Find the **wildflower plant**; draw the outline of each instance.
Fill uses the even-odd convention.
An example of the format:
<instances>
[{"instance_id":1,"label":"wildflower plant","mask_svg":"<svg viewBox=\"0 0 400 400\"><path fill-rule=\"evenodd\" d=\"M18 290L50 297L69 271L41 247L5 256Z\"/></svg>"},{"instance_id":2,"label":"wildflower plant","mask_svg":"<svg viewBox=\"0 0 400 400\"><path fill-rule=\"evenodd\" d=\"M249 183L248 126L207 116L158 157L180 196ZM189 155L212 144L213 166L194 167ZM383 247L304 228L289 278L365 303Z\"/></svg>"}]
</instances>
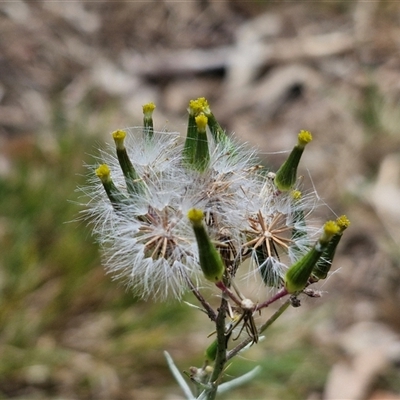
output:
<instances>
[{"instance_id":1,"label":"wildflower plant","mask_svg":"<svg viewBox=\"0 0 400 400\"><path fill-rule=\"evenodd\" d=\"M282 166L274 173L261 166L255 151L238 144L222 130L204 97L189 102L187 132L184 141L178 133L155 130L152 117L155 105L150 103L143 106L143 126L112 132L115 148L101 152L98 165L90 169L89 184L81 190L89 197L84 215L93 222L93 231L102 248L105 268L117 278L122 278L139 298L163 301L168 299L181 300L184 292L191 292L200 304L197 308L206 313L214 326L216 337L206 350L202 367L190 367L188 375L192 384L192 389L177 369L169 354L165 353L168 365L188 399L212 400L217 395L252 379L260 368L255 369L241 377L224 382L224 373L228 362L240 352L259 341L260 336L290 305L299 306L299 295L319 296L311 285L328 276L336 248L350 221L344 215L317 228L308 223L314 206L312 196L302 194L297 169L304 149L312 140L311 132L301 130L297 142ZM238 271L248 263L251 269L242 275L253 278L262 287L251 300L242 294L241 285L247 285L249 280L240 278ZM285 299L271 318L257 325L254 316L280 298ZM205 297L211 287L220 296L219 305L216 310Z\"/></svg>"}]
</instances>

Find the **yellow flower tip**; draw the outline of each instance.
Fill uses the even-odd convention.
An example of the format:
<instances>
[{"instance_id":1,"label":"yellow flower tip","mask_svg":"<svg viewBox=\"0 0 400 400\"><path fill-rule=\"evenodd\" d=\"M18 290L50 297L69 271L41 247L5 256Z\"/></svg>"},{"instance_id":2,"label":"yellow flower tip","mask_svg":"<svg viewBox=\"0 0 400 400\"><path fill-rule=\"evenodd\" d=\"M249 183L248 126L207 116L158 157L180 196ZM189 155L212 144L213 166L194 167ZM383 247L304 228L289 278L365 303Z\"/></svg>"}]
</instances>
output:
<instances>
[{"instance_id":1,"label":"yellow flower tip","mask_svg":"<svg viewBox=\"0 0 400 400\"><path fill-rule=\"evenodd\" d=\"M204 113L208 114L210 113L210 109L209 104L205 97L201 97L197 99L197 100L201 106Z\"/></svg>"},{"instance_id":2,"label":"yellow flower tip","mask_svg":"<svg viewBox=\"0 0 400 400\"><path fill-rule=\"evenodd\" d=\"M301 130L299 134L298 135L298 145L301 147L305 147L308 143L312 141L312 136L310 132L306 130Z\"/></svg>"},{"instance_id":3,"label":"yellow flower tip","mask_svg":"<svg viewBox=\"0 0 400 400\"><path fill-rule=\"evenodd\" d=\"M96 174L102 182L105 182L109 180L110 178L110 171L109 167L105 164L103 164L99 166L95 171Z\"/></svg>"},{"instance_id":4,"label":"yellow flower tip","mask_svg":"<svg viewBox=\"0 0 400 400\"><path fill-rule=\"evenodd\" d=\"M152 102L150 102L142 106L143 110L143 114L150 117L151 116L153 112L156 107L156 105Z\"/></svg>"},{"instance_id":5,"label":"yellow flower tip","mask_svg":"<svg viewBox=\"0 0 400 400\"><path fill-rule=\"evenodd\" d=\"M302 195L301 191L297 190L293 190L291 193L291 197L292 195L293 200L297 201L301 199Z\"/></svg>"},{"instance_id":6,"label":"yellow flower tip","mask_svg":"<svg viewBox=\"0 0 400 400\"><path fill-rule=\"evenodd\" d=\"M201 98L194 100L190 100L189 104L189 108L188 110L190 115L195 116L199 115L202 111L203 112L204 105L204 101L201 100L205 98Z\"/></svg>"},{"instance_id":7,"label":"yellow flower tip","mask_svg":"<svg viewBox=\"0 0 400 400\"><path fill-rule=\"evenodd\" d=\"M202 210L193 208L189 210L187 215L189 219L192 223L193 225L197 226L201 225L204 217L204 214Z\"/></svg>"},{"instance_id":8,"label":"yellow flower tip","mask_svg":"<svg viewBox=\"0 0 400 400\"><path fill-rule=\"evenodd\" d=\"M338 225L335 221L327 221L324 225L324 233L331 235L333 235L339 232L340 229Z\"/></svg>"},{"instance_id":9,"label":"yellow flower tip","mask_svg":"<svg viewBox=\"0 0 400 400\"><path fill-rule=\"evenodd\" d=\"M199 132L204 132L206 131L207 121L208 123L208 118L203 114L199 114L199 115L195 117L195 121Z\"/></svg>"},{"instance_id":10,"label":"yellow flower tip","mask_svg":"<svg viewBox=\"0 0 400 400\"><path fill-rule=\"evenodd\" d=\"M126 132L122 130L117 130L112 133L112 135L114 140L124 140L126 136Z\"/></svg>"},{"instance_id":11,"label":"yellow flower tip","mask_svg":"<svg viewBox=\"0 0 400 400\"><path fill-rule=\"evenodd\" d=\"M121 150L124 149L124 140L126 136L126 132L122 130L117 130L112 133L113 140L114 139L117 149Z\"/></svg>"},{"instance_id":12,"label":"yellow flower tip","mask_svg":"<svg viewBox=\"0 0 400 400\"><path fill-rule=\"evenodd\" d=\"M346 215L341 215L343 216L338 217L336 221L336 223L340 229L341 233L342 232L346 229L347 229L350 224L350 220L348 219Z\"/></svg>"},{"instance_id":13,"label":"yellow flower tip","mask_svg":"<svg viewBox=\"0 0 400 400\"><path fill-rule=\"evenodd\" d=\"M323 230L323 234L320 240L320 241L325 243L330 241L331 238L336 234L340 233L340 228L336 222L334 221L327 221L324 226Z\"/></svg>"},{"instance_id":14,"label":"yellow flower tip","mask_svg":"<svg viewBox=\"0 0 400 400\"><path fill-rule=\"evenodd\" d=\"M208 102L205 97L200 97L195 100L204 107L208 107L209 106Z\"/></svg>"}]
</instances>

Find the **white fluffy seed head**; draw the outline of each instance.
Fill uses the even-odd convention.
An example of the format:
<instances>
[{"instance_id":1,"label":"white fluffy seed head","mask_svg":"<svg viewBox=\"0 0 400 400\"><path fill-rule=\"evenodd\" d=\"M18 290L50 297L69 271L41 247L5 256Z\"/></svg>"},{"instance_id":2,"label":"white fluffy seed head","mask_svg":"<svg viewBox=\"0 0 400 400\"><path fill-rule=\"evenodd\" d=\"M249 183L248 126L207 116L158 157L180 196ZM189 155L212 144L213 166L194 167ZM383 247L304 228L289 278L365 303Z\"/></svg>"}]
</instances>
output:
<instances>
[{"instance_id":1,"label":"white fluffy seed head","mask_svg":"<svg viewBox=\"0 0 400 400\"><path fill-rule=\"evenodd\" d=\"M241 228L243 236L242 244L243 248L242 253L251 259L249 272L245 276L245 280L256 280L271 288L280 288L283 284L285 273L292 264L307 253L315 240L317 231L308 224L308 217L315 207L311 196L302 196L298 189L295 197L292 192L281 192L274 186L272 173L261 177L258 182L253 182L253 189L259 187L258 195L253 195L248 205L247 221Z\"/></svg>"},{"instance_id":2,"label":"white fluffy seed head","mask_svg":"<svg viewBox=\"0 0 400 400\"><path fill-rule=\"evenodd\" d=\"M197 285L202 277L197 245L192 226L187 217L187 210L194 208L204 211L206 229L214 243L232 258L226 262L237 267L247 256L252 258L253 275L270 286L277 287L281 285L288 264L308 251L310 229L294 218L299 210L307 214L310 210L305 200L294 202L289 193L280 193L273 184L273 174L266 174L255 156L255 152L226 139L216 144L208 133L210 158L205 172L189 169L183 160L183 147L177 133L155 131L151 138L144 136L142 127L127 129L127 135L124 144L135 171L140 178L144 190L132 193L127 190L126 181L114 149L102 150L98 159L98 164L108 164L114 186L127 198L120 204L111 204L100 181L94 176L92 167L88 185L80 190L90 199L86 204L85 217L90 218L93 224L93 231L102 247L104 263L108 272L116 278L122 278L138 297L162 300L173 298L179 300L188 288L188 279ZM292 233L294 229L303 234L293 240Z\"/></svg>"}]
</instances>

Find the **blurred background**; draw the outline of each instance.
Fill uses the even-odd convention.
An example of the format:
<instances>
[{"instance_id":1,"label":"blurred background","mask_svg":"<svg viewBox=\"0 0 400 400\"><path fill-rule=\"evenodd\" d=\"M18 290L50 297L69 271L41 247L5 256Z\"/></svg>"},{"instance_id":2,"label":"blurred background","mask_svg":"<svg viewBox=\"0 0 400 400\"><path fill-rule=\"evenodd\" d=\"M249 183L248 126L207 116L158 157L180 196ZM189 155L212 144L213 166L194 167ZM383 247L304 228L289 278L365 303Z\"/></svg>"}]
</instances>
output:
<instances>
[{"instance_id":1,"label":"blurred background","mask_svg":"<svg viewBox=\"0 0 400 400\"><path fill-rule=\"evenodd\" d=\"M259 148L264 162L275 170L283 160L282 150L290 150L300 129L310 130L315 138L305 153L301 166L305 187L312 188L338 214L346 213L353 223L344 236L333 269L337 271L320 287L325 293L321 299L303 299L301 308L288 310L268 332L267 338L229 366L228 377L235 377L260 364L264 369L254 382L221 399L400 400L400 250L400 3L385 1L283 2L253 1L37 1L0 1L0 399L105 400L178 400L183 398L167 367L162 352L168 350L181 371L201 365L212 327L206 316L181 303L159 304L139 301L104 273L96 245L86 224L77 220L82 209L76 187L85 183L85 167L115 129L142 124L142 105L153 100L157 106L154 116L156 128L185 132L186 110L189 99L205 96L222 126L239 140ZM322 221L334 215L327 206L317 209Z\"/></svg>"}]
</instances>

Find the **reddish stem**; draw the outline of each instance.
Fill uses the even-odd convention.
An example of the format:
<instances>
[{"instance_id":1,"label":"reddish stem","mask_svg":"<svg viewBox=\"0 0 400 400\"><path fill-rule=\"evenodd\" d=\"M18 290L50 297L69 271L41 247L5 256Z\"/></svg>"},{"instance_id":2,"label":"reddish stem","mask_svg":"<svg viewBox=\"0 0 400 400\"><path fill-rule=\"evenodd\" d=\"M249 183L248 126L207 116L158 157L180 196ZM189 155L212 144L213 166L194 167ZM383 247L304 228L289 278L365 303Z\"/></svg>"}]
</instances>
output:
<instances>
[{"instance_id":1,"label":"reddish stem","mask_svg":"<svg viewBox=\"0 0 400 400\"><path fill-rule=\"evenodd\" d=\"M222 292L227 294L237 305L241 306L241 300L221 281L220 281L216 283L216 285Z\"/></svg>"},{"instance_id":2,"label":"reddish stem","mask_svg":"<svg viewBox=\"0 0 400 400\"><path fill-rule=\"evenodd\" d=\"M279 299L289 294L285 287L283 288L277 292L273 297L266 301L257 305L254 311L257 311L263 308L267 307L274 302Z\"/></svg>"}]
</instances>

